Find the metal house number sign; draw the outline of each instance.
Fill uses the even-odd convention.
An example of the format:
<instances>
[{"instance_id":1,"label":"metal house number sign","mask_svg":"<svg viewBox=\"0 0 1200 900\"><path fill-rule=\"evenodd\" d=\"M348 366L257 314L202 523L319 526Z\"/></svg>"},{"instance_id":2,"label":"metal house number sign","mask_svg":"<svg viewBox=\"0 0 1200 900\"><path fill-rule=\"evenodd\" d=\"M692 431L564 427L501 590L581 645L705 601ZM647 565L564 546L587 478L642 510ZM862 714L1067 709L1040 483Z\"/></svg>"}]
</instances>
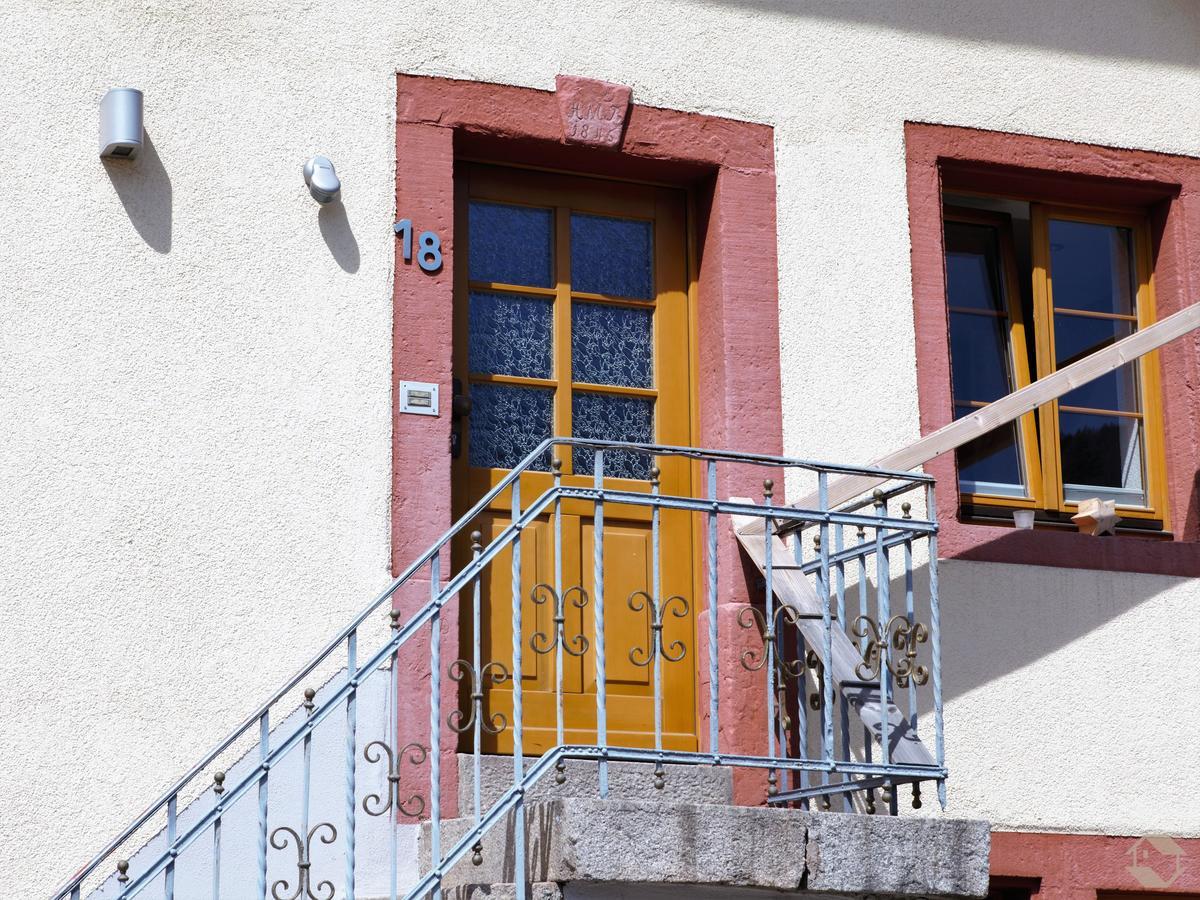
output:
<instances>
[{"instance_id":1,"label":"metal house number sign","mask_svg":"<svg viewBox=\"0 0 1200 900\"><path fill-rule=\"evenodd\" d=\"M438 271L442 265L441 239L435 232L426 230L421 232L417 239L418 245L416 255L417 263L424 272L431 273ZM402 240L402 258L405 263L411 263L413 259L413 224L411 219L406 218L394 223L394 231Z\"/></svg>"}]
</instances>

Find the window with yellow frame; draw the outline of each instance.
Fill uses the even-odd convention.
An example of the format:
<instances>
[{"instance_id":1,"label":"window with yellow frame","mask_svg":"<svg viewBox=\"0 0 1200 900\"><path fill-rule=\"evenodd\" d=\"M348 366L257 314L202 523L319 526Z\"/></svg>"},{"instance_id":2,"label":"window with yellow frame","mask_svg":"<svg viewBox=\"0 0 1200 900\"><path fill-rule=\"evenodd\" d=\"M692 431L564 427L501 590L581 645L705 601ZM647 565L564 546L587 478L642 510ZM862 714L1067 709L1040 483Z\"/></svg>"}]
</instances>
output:
<instances>
[{"instance_id":1,"label":"window with yellow frame","mask_svg":"<svg viewBox=\"0 0 1200 900\"><path fill-rule=\"evenodd\" d=\"M953 403L956 419L1151 324L1155 317L1150 236L1145 217L1135 213L1048 205L998 198L957 196L945 198L944 237ZM1012 509L1034 509L1037 521L1048 524L1067 520L1081 501L1094 498L1114 500L1126 525L1164 530L1166 523L1161 401L1156 354L1148 354L961 448L957 455L963 513L974 518L1008 518Z\"/></svg>"}]
</instances>

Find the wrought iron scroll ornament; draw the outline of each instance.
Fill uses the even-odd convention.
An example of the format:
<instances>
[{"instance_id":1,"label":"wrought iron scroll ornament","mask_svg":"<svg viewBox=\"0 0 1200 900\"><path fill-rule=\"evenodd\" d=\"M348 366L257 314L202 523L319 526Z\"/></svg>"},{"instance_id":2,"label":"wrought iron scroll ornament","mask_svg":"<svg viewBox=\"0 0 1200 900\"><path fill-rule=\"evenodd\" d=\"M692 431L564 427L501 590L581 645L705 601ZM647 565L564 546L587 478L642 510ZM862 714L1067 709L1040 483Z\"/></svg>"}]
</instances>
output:
<instances>
[{"instance_id":1,"label":"wrought iron scroll ornament","mask_svg":"<svg viewBox=\"0 0 1200 900\"><path fill-rule=\"evenodd\" d=\"M587 606L590 600L589 595L583 587L578 585L566 589L560 597L551 585L544 583L539 583L532 588L530 599L536 605L541 606L552 602L554 611L553 618L554 627L552 636L540 631L534 633L530 640L530 645L534 652L540 654L548 654L561 644L562 649L571 656L580 657L589 649L590 643L582 633L568 639L565 632L565 611L568 603L575 608L581 610Z\"/></svg>"},{"instance_id":2,"label":"wrought iron scroll ornament","mask_svg":"<svg viewBox=\"0 0 1200 900\"><path fill-rule=\"evenodd\" d=\"M627 602L630 609L635 612L646 611L650 621L651 636L649 648L635 647L630 650L628 655L631 662L638 667L648 666L657 654L669 662L678 662L686 657L686 644L679 640L672 641L669 645L664 645L662 633L668 609L675 618L685 618L691 610L687 600L679 595L670 596L657 607L649 593L640 590L632 592Z\"/></svg>"},{"instance_id":3,"label":"wrought iron scroll ornament","mask_svg":"<svg viewBox=\"0 0 1200 900\"><path fill-rule=\"evenodd\" d=\"M469 689L469 711L465 712L459 708L452 711L447 718L447 723L451 729L458 733L466 732L475 722L477 717L483 730L494 735L503 732L508 726L507 716L498 712L490 716L483 716L483 684L488 681L497 686L512 678L510 671L503 663L496 661L485 663L477 673L469 661L457 658L448 668L449 677L456 682L467 682Z\"/></svg>"},{"instance_id":4,"label":"wrought iron scroll ornament","mask_svg":"<svg viewBox=\"0 0 1200 900\"><path fill-rule=\"evenodd\" d=\"M296 888L290 893L281 893L289 890L290 886L287 879L281 879L273 883L271 893L274 900L296 900L302 896L311 900L332 900L336 893L333 883L327 879L316 884L316 890L322 893L314 893L311 881L311 854L314 836L325 844L332 844L337 838L337 830L331 823L323 822L312 827L305 838L301 838L297 831L287 826L280 826L272 832L270 840L271 846L279 850L286 849L290 837L296 844L298 873Z\"/></svg>"},{"instance_id":5,"label":"wrought iron scroll ornament","mask_svg":"<svg viewBox=\"0 0 1200 900\"><path fill-rule=\"evenodd\" d=\"M427 759L428 751L426 747L416 742L408 743L395 754L385 742L376 740L370 743L364 748L364 759L369 763L378 763L386 754L387 778L388 782L386 800L379 794L372 794L365 797L361 806L368 815L379 817L394 807L403 815L410 818L417 818L423 814L425 807L425 800L417 793L404 800L401 799L400 778L400 769L407 755L407 761L414 766L422 765Z\"/></svg>"},{"instance_id":6,"label":"wrought iron scroll ornament","mask_svg":"<svg viewBox=\"0 0 1200 900\"><path fill-rule=\"evenodd\" d=\"M871 616L861 615L853 621L852 630L856 637L865 638L867 642L863 652L863 661L856 666L856 674L865 681L879 678L881 664L886 665L900 687L908 687L910 679L918 685L923 685L927 682L929 674L927 667L916 663L918 644L927 642L929 636L928 629L921 622L910 622L905 614L893 616L882 629Z\"/></svg>"},{"instance_id":7,"label":"wrought iron scroll ornament","mask_svg":"<svg viewBox=\"0 0 1200 900\"><path fill-rule=\"evenodd\" d=\"M767 647L774 642L785 624L799 629L799 617L794 610L786 606L781 606L775 610L772 623L768 625L765 614L755 606L747 606L740 611L737 618L739 626L745 629L755 628L759 637L759 647L745 650L741 656L741 665L749 671L756 672L762 670L768 658ZM808 702L810 708L817 712L823 707L824 687L824 667L819 655L810 649L799 658L789 660L777 651L774 655L774 666L779 696L777 706L783 727L790 728L792 721L785 710L786 681L802 682L807 667L817 680L818 688L809 695Z\"/></svg>"}]
</instances>

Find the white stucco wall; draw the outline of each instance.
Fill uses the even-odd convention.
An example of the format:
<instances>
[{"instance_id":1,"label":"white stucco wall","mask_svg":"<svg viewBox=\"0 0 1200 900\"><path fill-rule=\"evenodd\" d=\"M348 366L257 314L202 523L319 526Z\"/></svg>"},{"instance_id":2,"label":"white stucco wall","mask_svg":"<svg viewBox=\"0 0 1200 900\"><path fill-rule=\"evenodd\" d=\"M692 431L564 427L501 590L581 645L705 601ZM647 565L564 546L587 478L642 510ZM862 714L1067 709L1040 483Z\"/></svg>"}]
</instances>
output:
<instances>
[{"instance_id":1,"label":"white stucco wall","mask_svg":"<svg viewBox=\"0 0 1200 900\"><path fill-rule=\"evenodd\" d=\"M789 453L862 462L917 435L902 121L913 119L1200 155L1200 10L1192 3L1073 0L886 5L827 2L443 2L281 3L4 0L0 6L0 117L6 234L0 244L0 737L0 845L0 881L37 897L84 859L311 652L387 579L394 72L401 70L550 88L560 71L630 84L637 102L770 123L776 128L785 435ZM945 599L963 641L1009 629L993 663L947 646L953 698L948 715L953 811L1019 827L1200 834L1195 744L1200 708L1182 698L1198 650L1188 616L1200 598L1196 583L1175 579L991 568L947 565ZM144 88L150 148L135 167L96 159L97 100L117 84ZM332 155L345 184L345 213L318 213L299 177L301 162L317 149Z\"/></svg>"}]
</instances>

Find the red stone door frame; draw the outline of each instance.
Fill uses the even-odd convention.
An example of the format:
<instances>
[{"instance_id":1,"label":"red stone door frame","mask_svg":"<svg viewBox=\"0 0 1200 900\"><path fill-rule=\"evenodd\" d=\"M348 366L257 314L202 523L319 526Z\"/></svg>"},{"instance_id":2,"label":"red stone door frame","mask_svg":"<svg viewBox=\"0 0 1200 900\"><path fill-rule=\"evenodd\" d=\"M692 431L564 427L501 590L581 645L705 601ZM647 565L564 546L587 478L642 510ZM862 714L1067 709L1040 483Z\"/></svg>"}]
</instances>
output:
<instances>
[{"instance_id":1,"label":"red stone door frame","mask_svg":"<svg viewBox=\"0 0 1200 900\"><path fill-rule=\"evenodd\" d=\"M466 81L401 75L397 76L396 219L411 218L415 232L430 230L440 235L444 265L433 274L403 260L397 240L394 281L392 566L396 573L427 548L451 523L450 417L455 228L454 179L456 160L473 159L676 185L688 190L691 201L691 297L697 320L693 363L698 395L696 442L705 447L776 454L782 453L773 128L767 126L628 103L628 88L580 79L559 79L558 92ZM734 619L749 597L739 551L726 527L719 536L719 619L722 642L722 699L743 714L723 721L721 744L724 753L751 746L765 727L759 701L738 694L749 689L735 674L743 636ZM396 389L399 380L431 381L440 385L440 417L400 415ZM717 486L721 496L761 494L761 476L723 474ZM566 95L628 109L623 128L583 129L590 120L615 121L609 106L592 110L564 100ZM428 720L427 700L401 711L401 733L422 733ZM414 584L395 601L400 610L412 611L429 598L428 582ZM458 633L453 610L442 623L442 659L454 660ZM700 735L706 735L707 683L700 674ZM453 798L453 765L447 765L443 797ZM443 754L453 754L455 735L446 728ZM428 658L413 647L412 666ZM703 652L697 662L698 672L708 672ZM699 631L707 628L702 610Z\"/></svg>"}]
</instances>

